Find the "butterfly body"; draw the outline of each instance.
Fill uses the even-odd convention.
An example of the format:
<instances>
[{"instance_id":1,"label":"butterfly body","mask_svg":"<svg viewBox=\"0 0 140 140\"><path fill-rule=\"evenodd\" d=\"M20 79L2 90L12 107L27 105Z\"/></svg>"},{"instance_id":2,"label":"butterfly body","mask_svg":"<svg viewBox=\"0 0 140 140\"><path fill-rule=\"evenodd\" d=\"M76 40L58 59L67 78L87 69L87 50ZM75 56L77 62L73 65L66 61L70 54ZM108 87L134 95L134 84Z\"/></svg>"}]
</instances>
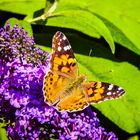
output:
<instances>
[{"instance_id":1,"label":"butterfly body","mask_svg":"<svg viewBox=\"0 0 140 140\"><path fill-rule=\"evenodd\" d=\"M72 89L73 88L77 88L82 85L83 82L86 81L86 76L82 75L78 76L77 78L75 78L73 82L69 84L70 85L66 88Z\"/></svg>"},{"instance_id":2,"label":"butterfly body","mask_svg":"<svg viewBox=\"0 0 140 140\"><path fill-rule=\"evenodd\" d=\"M54 36L52 45L53 51L52 56L50 62L51 63L50 70L46 75L44 78L44 83L43 90L45 101L48 105L53 106L59 111L63 111L63 110L71 112L75 111L82 110L91 104L94 104L105 100L118 98L124 94L124 90L120 87L115 85L102 82L88 82L86 76L84 75L79 75L78 72L78 67L71 47L69 43L69 42L64 34L60 32L57 32Z\"/></svg>"}]
</instances>

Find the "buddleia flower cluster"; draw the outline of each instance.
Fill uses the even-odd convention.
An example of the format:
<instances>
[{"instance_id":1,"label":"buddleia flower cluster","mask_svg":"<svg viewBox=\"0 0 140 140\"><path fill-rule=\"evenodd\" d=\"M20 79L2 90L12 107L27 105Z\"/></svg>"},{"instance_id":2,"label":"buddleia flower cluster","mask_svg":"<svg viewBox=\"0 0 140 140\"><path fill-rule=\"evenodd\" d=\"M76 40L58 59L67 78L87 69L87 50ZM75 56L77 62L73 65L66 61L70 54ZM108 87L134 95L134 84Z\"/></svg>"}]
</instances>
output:
<instances>
[{"instance_id":1,"label":"buddleia flower cluster","mask_svg":"<svg viewBox=\"0 0 140 140\"><path fill-rule=\"evenodd\" d=\"M44 101L42 89L43 85L43 79L45 75L49 70L49 66L50 54L42 50L38 47L36 47L33 37L28 36L28 34L23 28L19 28L17 24L12 28L10 27L10 23L7 23L5 27L0 29L0 121L2 122L7 134L7 137L12 140L44 140L49 139L72 140L117 140L117 138L113 132L106 132L104 128L100 126L99 120L96 116L96 113L92 111L89 107L83 111L80 111L75 113L59 112L54 108L47 105Z\"/></svg>"}]
</instances>

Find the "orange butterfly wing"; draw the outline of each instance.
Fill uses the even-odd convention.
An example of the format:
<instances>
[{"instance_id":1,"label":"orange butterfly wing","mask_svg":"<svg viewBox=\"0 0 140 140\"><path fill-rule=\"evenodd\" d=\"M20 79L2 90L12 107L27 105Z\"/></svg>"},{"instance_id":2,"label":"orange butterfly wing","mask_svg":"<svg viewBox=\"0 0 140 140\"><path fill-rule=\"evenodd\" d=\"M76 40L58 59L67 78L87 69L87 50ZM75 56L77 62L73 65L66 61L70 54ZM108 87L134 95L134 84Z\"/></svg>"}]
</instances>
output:
<instances>
[{"instance_id":1,"label":"orange butterfly wing","mask_svg":"<svg viewBox=\"0 0 140 140\"><path fill-rule=\"evenodd\" d=\"M45 75L44 79L44 83L43 90L44 94L45 102L49 104L49 105L53 105L57 103L62 99L63 99L65 95L63 94L69 84L77 77L78 73L78 69L75 58L70 45L69 42L64 34L58 31L54 36L53 39L52 46L53 50L52 55L50 62L51 66L50 67L50 71Z\"/></svg>"},{"instance_id":2,"label":"orange butterfly wing","mask_svg":"<svg viewBox=\"0 0 140 140\"><path fill-rule=\"evenodd\" d=\"M90 104L92 104L111 99L115 99L118 98L124 94L124 90L120 87L115 85L102 82L86 82L86 80L85 76L78 76L78 69L74 55L70 45L66 37L63 33L59 32L57 32L54 36L52 45L53 51L52 56L50 61L51 65L50 70L46 75L44 79L44 83L43 90L44 94L45 102L51 106L55 106L56 109L60 111L65 110L70 112L79 110L83 110L85 108Z\"/></svg>"},{"instance_id":3,"label":"orange butterfly wing","mask_svg":"<svg viewBox=\"0 0 140 140\"><path fill-rule=\"evenodd\" d=\"M58 31L54 36L52 44L52 47L53 51L50 63L51 63L51 67L50 70L54 73L58 73L60 75L73 78L77 78L76 77L78 74L78 67L76 63L76 59L75 58L70 44L68 40L64 34Z\"/></svg>"},{"instance_id":4,"label":"orange butterfly wing","mask_svg":"<svg viewBox=\"0 0 140 140\"><path fill-rule=\"evenodd\" d=\"M101 102L106 100L119 98L120 97L124 94L124 90L120 87L115 85L102 82L84 82L78 87L74 87L72 91L70 92L73 94L70 94L55 107L60 111L65 110L71 112L75 111L82 110L88 106L89 104L93 104Z\"/></svg>"},{"instance_id":5,"label":"orange butterfly wing","mask_svg":"<svg viewBox=\"0 0 140 140\"><path fill-rule=\"evenodd\" d=\"M83 84L86 93L88 97L88 102L89 104L93 104L103 101L111 99L115 99L118 98L124 94L124 90L120 87L116 85L102 82L86 82L88 83L84 83L84 86Z\"/></svg>"},{"instance_id":6,"label":"orange butterfly wing","mask_svg":"<svg viewBox=\"0 0 140 140\"><path fill-rule=\"evenodd\" d=\"M72 112L80 110L82 110L88 106L89 106L88 100L87 99L84 93L83 87L82 89L79 85L79 87L76 87L72 88L72 90L66 92L68 93L66 97L61 100L62 101L58 103L56 107L57 110L61 111L66 110L64 111Z\"/></svg>"}]
</instances>

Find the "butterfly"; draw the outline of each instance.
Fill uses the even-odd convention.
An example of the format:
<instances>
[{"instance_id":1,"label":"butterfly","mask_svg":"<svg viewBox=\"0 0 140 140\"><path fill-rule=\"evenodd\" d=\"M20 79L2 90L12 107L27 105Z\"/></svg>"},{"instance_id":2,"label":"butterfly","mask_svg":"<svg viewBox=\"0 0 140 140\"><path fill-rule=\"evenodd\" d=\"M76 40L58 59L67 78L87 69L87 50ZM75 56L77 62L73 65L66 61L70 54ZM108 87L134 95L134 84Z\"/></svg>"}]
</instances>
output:
<instances>
[{"instance_id":1,"label":"butterfly","mask_svg":"<svg viewBox=\"0 0 140 140\"><path fill-rule=\"evenodd\" d=\"M98 102L105 101L105 100L118 98L124 94L125 92L122 88L116 85L102 82L88 81L85 75L79 75L78 72L78 68L77 64L73 51L69 42L65 35L61 32L59 31L54 35L52 43L52 50L53 50L51 58L50 63L51 64L49 72L45 75L43 88L44 100L49 106L54 106L58 111L62 111L64 110L70 112L72 112L82 110L89 106L91 104L100 103Z\"/></svg>"}]
</instances>

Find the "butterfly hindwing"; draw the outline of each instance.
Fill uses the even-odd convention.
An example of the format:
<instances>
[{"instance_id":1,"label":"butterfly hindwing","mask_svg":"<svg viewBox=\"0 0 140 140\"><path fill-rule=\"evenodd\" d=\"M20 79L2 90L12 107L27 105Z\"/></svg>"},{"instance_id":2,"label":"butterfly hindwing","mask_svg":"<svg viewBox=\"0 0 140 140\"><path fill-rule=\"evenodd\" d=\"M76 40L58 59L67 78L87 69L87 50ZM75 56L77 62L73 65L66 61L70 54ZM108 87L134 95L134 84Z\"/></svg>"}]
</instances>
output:
<instances>
[{"instance_id":1,"label":"butterfly hindwing","mask_svg":"<svg viewBox=\"0 0 140 140\"><path fill-rule=\"evenodd\" d=\"M56 109L60 111L64 111L63 110L70 112L81 110L82 110L88 106L89 106L89 103L87 102L87 98L86 98L84 93L83 88L79 87L76 87L72 88L72 90L68 90L67 93L68 93L66 97L57 104Z\"/></svg>"},{"instance_id":2,"label":"butterfly hindwing","mask_svg":"<svg viewBox=\"0 0 140 140\"><path fill-rule=\"evenodd\" d=\"M99 103L100 102L111 99L115 99L120 97L124 94L124 90L120 87L115 85L102 82L90 82L86 83L86 82L77 87L73 87L71 91L66 91L69 92L66 97L62 100L61 100L59 104L57 104L56 109L60 111L65 110L71 112L79 110L82 110L91 104Z\"/></svg>"},{"instance_id":3,"label":"butterfly hindwing","mask_svg":"<svg viewBox=\"0 0 140 140\"><path fill-rule=\"evenodd\" d=\"M44 87L43 85L44 96L45 102L49 104L51 106L55 104L61 100L59 99L63 99L63 93L62 95L63 91L67 88L67 86L70 82L71 81L67 78L63 76L59 75L56 73L48 72L48 73L44 78Z\"/></svg>"}]
</instances>

